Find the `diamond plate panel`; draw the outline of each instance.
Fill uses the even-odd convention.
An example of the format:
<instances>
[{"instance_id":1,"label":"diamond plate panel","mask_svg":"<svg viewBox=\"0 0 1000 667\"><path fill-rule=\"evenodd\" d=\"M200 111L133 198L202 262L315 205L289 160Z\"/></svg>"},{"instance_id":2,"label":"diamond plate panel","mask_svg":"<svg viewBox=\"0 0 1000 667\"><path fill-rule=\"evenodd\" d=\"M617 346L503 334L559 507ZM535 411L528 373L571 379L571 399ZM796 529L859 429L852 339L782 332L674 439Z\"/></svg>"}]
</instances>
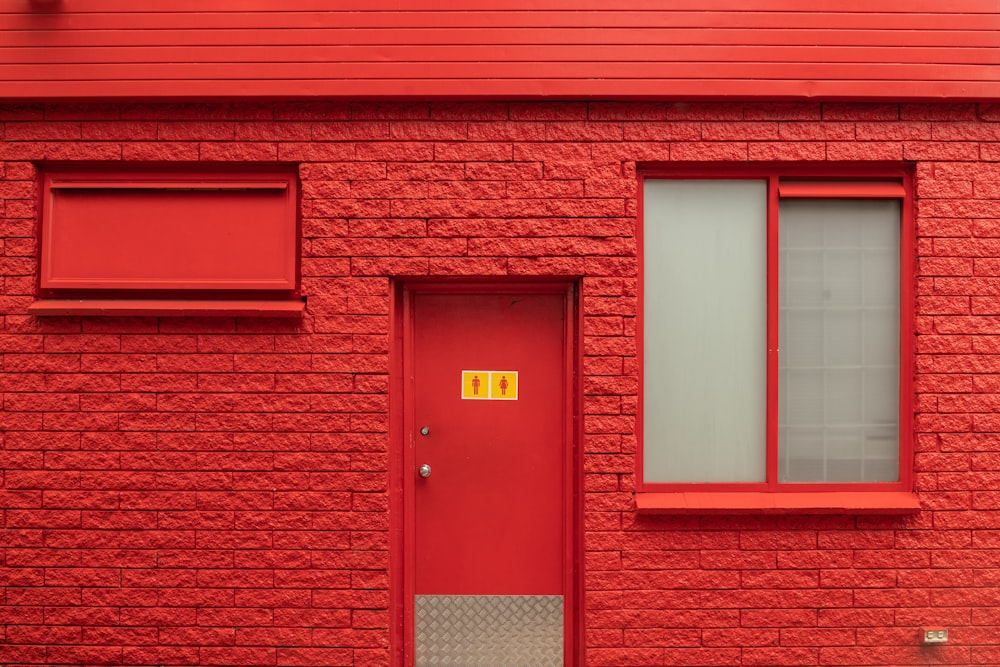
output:
<instances>
[{"instance_id":1,"label":"diamond plate panel","mask_svg":"<svg viewBox=\"0 0 1000 667\"><path fill-rule=\"evenodd\" d=\"M440 596L420 595L415 600L416 667L444 665L467 667L480 666L505 666L558 667L563 665L563 596Z\"/></svg>"}]
</instances>

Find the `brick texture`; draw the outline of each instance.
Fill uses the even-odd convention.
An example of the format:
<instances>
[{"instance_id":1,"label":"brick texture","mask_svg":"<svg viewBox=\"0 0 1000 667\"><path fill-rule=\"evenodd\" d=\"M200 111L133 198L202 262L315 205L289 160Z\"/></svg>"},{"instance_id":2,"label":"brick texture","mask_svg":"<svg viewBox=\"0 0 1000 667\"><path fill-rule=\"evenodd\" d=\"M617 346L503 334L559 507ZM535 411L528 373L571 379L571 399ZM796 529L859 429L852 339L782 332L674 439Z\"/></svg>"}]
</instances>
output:
<instances>
[{"instance_id":1,"label":"brick texture","mask_svg":"<svg viewBox=\"0 0 1000 667\"><path fill-rule=\"evenodd\" d=\"M399 657L393 624L390 555L388 399L390 276L581 276L583 329L584 663L592 665L998 665L1000 541L1000 193L1000 128L994 108L940 104L917 105L536 103L260 103L252 105L158 104L0 107L0 391L0 509L0 664L389 665ZM923 510L912 517L639 517L633 507L637 365L636 162L711 161L913 161L916 177L915 483ZM309 308L301 322L252 318L29 318L37 276L37 164L47 160L104 162L283 161L298 163L302 186L302 286ZM952 635L945 647L920 647L921 625L947 625Z\"/></svg>"}]
</instances>

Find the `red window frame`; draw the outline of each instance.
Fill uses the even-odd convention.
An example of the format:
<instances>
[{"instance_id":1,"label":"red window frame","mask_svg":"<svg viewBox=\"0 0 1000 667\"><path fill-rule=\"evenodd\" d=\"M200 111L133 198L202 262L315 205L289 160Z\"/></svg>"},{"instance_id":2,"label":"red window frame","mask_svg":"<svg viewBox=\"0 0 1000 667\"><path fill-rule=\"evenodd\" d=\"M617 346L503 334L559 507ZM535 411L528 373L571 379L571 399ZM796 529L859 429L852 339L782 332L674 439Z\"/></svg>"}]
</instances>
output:
<instances>
[{"instance_id":1,"label":"red window frame","mask_svg":"<svg viewBox=\"0 0 1000 667\"><path fill-rule=\"evenodd\" d=\"M38 300L28 308L35 315L151 314L300 315L303 309L300 293L300 234L297 172L287 167L182 165L166 167L134 165L46 165L41 167L38 281Z\"/></svg>"},{"instance_id":2,"label":"red window frame","mask_svg":"<svg viewBox=\"0 0 1000 667\"><path fill-rule=\"evenodd\" d=\"M759 512L799 510L809 512L869 511L887 513L907 513L919 508L912 493L913 481L913 362L915 254L914 250L913 175L905 165L799 165L777 164L719 166L689 163L640 166L638 218L639 285L638 364L640 377L637 422L637 449L635 469L637 509L648 512ZM766 299L767 307L765 481L752 483L648 483L644 481L643 454L646 443L643 430L644 392L643 374L644 326L644 233L643 196L645 180L702 179L762 180L767 182L766 241ZM778 483L778 238L779 229L778 210L780 199L898 199L901 203L900 237L899 354L899 478L897 482L801 483Z\"/></svg>"}]
</instances>

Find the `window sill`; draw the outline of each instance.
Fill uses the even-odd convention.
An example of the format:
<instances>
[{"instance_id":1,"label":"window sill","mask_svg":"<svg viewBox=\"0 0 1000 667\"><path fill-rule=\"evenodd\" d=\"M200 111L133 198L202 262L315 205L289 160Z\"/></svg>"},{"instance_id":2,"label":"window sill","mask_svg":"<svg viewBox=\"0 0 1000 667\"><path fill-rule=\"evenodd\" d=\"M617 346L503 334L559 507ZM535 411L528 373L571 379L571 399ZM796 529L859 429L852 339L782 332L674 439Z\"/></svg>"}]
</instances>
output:
<instances>
[{"instance_id":1,"label":"window sill","mask_svg":"<svg viewBox=\"0 0 1000 667\"><path fill-rule=\"evenodd\" d=\"M305 303L301 301L255 300L226 300L86 299L38 299L28 307L28 314L36 316L218 316L241 317L299 317L304 313Z\"/></svg>"},{"instance_id":2,"label":"window sill","mask_svg":"<svg viewBox=\"0 0 1000 667\"><path fill-rule=\"evenodd\" d=\"M919 499L915 494L901 491L877 491L761 492L722 492L701 491L693 492L635 493L636 509L641 514L866 514L897 515L914 514L920 510Z\"/></svg>"}]
</instances>

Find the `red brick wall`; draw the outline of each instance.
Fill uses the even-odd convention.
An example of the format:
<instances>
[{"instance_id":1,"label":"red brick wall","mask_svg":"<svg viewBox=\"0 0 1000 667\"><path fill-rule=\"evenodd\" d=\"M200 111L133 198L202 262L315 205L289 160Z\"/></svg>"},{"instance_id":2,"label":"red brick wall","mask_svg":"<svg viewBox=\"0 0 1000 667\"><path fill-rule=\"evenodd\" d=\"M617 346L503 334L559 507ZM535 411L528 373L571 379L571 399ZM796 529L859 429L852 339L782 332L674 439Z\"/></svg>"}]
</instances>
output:
<instances>
[{"instance_id":1,"label":"red brick wall","mask_svg":"<svg viewBox=\"0 0 1000 667\"><path fill-rule=\"evenodd\" d=\"M390 276L584 276L586 663L594 665L1000 665L1000 574L1000 229L1000 106L953 105L556 103L334 103L31 105L0 107L0 228L2 232L2 489L0 662L15 664L383 665L389 662L388 372ZM636 360L635 161L913 161L917 187L916 483L924 510L913 517L637 517L632 508ZM303 321L214 318L31 318L25 314L35 288L37 161L281 161L302 163L302 286L309 308ZM945 625L953 632L947 646L923 649L916 638L922 624Z\"/></svg>"}]
</instances>

